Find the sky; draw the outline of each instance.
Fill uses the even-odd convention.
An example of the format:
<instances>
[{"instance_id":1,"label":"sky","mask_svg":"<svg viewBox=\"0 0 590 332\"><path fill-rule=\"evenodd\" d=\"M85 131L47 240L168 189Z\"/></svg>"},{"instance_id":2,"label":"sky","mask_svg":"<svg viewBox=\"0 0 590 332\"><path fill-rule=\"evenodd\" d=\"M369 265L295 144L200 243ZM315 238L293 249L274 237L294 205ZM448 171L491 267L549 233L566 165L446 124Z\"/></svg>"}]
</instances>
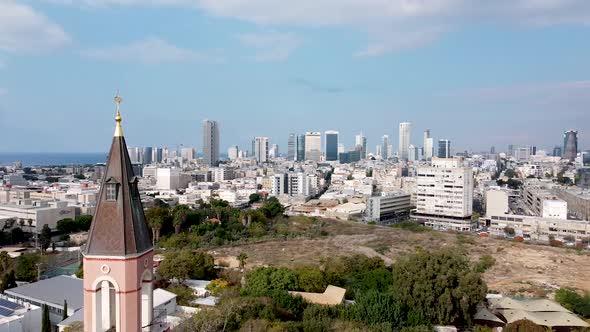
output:
<instances>
[{"instance_id":1,"label":"sky","mask_svg":"<svg viewBox=\"0 0 590 332\"><path fill-rule=\"evenodd\" d=\"M590 1L584 0L107 0L0 0L0 152L104 152L109 148L114 127L114 95L118 89L123 99L121 107L128 146L193 146L201 153L203 119L219 121L222 153L232 144L247 149L253 136L267 136L285 152L289 132L339 130L341 143L352 149L355 135L362 131L367 137L369 151L373 151L386 133L397 151L399 122L412 122L412 144L422 146L422 132L429 128L434 139L451 139L453 150L506 150L508 144L537 146L544 150L563 143L564 130L578 129L580 149L590 148Z\"/></svg>"}]
</instances>

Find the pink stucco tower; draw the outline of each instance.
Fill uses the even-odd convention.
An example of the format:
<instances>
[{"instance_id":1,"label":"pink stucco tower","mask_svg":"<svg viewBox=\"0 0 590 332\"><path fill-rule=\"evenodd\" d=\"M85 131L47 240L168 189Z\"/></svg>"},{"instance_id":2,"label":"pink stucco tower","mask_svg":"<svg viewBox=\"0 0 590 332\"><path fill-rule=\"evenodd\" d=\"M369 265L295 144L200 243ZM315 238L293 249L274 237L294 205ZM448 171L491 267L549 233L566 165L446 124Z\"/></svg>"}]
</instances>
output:
<instances>
[{"instance_id":1,"label":"pink stucco tower","mask_svg":"<svg viewBox=\"0 0 590 332\"><path fill-rule=\"evenodd\" d=\"M137 185L138 181L134 175L121 125L121 116L119 110L121 99L118 93L115 99L117 108L116 119L116 127L99 196L86 247L83 252L84 284L84 331L89 332L118 331L123 332L149 331L153 318L153 292L152 285L153 247L151 242Z\"/></svg>"}]
</instances>

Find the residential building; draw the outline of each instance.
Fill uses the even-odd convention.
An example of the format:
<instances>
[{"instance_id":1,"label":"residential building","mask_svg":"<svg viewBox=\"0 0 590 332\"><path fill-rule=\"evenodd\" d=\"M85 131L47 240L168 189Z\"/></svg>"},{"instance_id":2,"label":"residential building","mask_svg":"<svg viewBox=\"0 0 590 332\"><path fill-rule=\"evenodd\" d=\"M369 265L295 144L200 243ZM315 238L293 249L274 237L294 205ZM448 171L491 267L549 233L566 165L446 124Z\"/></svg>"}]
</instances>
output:
<instances>
[{"instance_id":1,"label":"residential building","mask_svg":"<svg viewBox=\"0 0 590 332\"><path fill-rule=\"evenodd\" d=\"M563 159L569 160L570 161L574 161L577 156L578 148L578 144L577 131L573 130L569 130L564 133Z\"/></svg>"},{"instance_id":2,"label":"residential building","mask_svg":"<svg viewBox=\"0 0 590 332\"><path fill-rule=\"evenodd\" d=\"M217 166L219 162L219 146L220 142L219 135L219 127L217 121L207 120L203 120L203 159L205 164L209 166Z\"/></svg>"},{"instance_id":3,"label":"residential building","mask_svg":"<svg viewBox=\"0 0 590 332\"><path fill-rule=\"evenodd\" d=\"M407 161L409 156L408 148L410 144L411 134L411 122L403 122L399 124L399 156L400 160Z\"/></svg>"},{"instance_id":4,"label":"residential building","mask_svg":"<svg viewBox=\"0 0 590 332\"><path fill-rule=\"evenodd\" d=\"M337 131L326 131L325 134L325 151L326 161L337 161L338 159L338 152L339 136L339 132Z\"/></svg>"},{"instance_id":5,"label":"residential building","mask_svg":"<svg viewBox=\"0 0 590 332\"><path fill-rule=\"evenodd\" d=\"M253 141L253 146L254 156L257 162L260 163L264 163L268 162L269 158L269 141L268 137L255 137Z\"/></svg>"},{"instance_id":6,"label":"residential building","mask_svg":"<svg viewBox=\"0 0 590 332\"><path fill-rule=\"evenodd\" d=\"M321 161L321 155L322 151L321 146L321 132L307 132L305 135L305 160L315 161L317 162Z\"/></svg>"},{"instance_id":7,"label":"residential building","mask_svg":"<svg viewBox=\"0 0 590 332\"><path fill-rule=\"evenodd\" d=\"M366 221L373 221L379 223L389 223L401 220L400 219L408 216L412 207L411 202L411 195L403 192L396 193L390 193L380 196L374 196L367 199L365 214Z\"/></svg>"},{"instance_id":8,"label":"residential building","mask_svg":"<svg viewBox=\"0 0 590 332\"><path fill-rule=\"evenodd\" d=\"M416 193L416 213L412 215L413 219L429 227L440 230L471 231L474 226L471 220L473 199L473 170L469 167L463 167L460 158L432 158L432 166L421 166L417 168Z\"/></svg>"},{"instance_id":9,"label":"residential building","mask_svg":"<svg viewBox=\"0 0 590 332\"><path fill-rule=\"evenodd\" d=\"M440 139L438 142L438 158L451 158L451 146L450 148L451 143L450 140L446 139Z\"/></svg>"}]
</instances>

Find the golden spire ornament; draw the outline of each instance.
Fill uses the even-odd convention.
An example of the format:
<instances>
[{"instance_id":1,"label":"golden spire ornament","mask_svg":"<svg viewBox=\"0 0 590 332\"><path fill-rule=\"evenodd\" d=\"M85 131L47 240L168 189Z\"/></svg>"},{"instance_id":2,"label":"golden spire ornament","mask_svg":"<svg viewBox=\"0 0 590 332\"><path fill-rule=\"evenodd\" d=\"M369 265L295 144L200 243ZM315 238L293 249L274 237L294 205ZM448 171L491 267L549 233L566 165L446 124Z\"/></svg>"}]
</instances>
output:
<instances>
[{"instance_id":1,"label":"golden spire ornament","mask_svg":"<svg viewBox=\"0 0 590 332\"><path fill-rule=\"evenodd\" d=\"M117 137L122 137L123 135L123 130L121 124L122 118L120 112L120 105L122 101L122 99L117 90L117 93L115 97L114 96L114 100L116 104L116 116L115 118L116 122L116 126L114 136Z\"/></svg>"}]
</instances>

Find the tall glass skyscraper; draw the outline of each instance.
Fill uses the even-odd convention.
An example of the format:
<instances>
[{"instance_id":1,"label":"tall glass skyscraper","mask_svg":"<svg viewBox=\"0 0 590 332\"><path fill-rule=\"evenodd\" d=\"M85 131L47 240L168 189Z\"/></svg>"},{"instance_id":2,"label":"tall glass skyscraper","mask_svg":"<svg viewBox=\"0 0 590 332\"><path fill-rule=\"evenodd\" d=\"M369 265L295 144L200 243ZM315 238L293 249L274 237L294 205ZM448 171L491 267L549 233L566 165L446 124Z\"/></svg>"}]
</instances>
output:
<instances>
[{"instance_id":1,"label":"tall glass skyscraper","mask_svg":"<svg viewBox=\"0 0 590 332\"><path fill-rule=\"evenodd\" d=\"M296 149L297 161L304 161L305 159L305 135L297 135L297 145Z\"/></svg>"},{"instance_id":2,"label":"tall glass skyscraper","mask_svg":"<svg viewBox=\"0 0 590 332\"><path fill-rule=\"evenodd\" d=\"M451 154L450 144L451 144L450 140L446 139L440 139L438 143L438 157L441 158L450 158Z\"/></svg>"},{"instance_id":3,"label":"tall glass skyscraper","mask_svg":"<svg viewBox=\"0 0 590 332\"><path fill-rule=\"evenodd\" d=\"M146 164L150 164L153 162L152 155L153 157L153 152L152 147L144 147L143 152L143 163Z\"/></svg>"},{"instance_id":4,"label":"tall glass skyscraper","mask_svg":"<svg viewBox=\"0 0 590 332\"><path fill-rule=\"evenodd\" d=\"M211 166L217 166L219 161L219 130L217 122L209 120L203 120L203 152L205 164Z\"/></svg>"},{"instance_id":5,"label":"tall glass skyscraper","mask_svg":"<svg viewBox=\"0 0 590 332\"><path fill-rule=\"evenodd\" d=\"M296 160L296 136L294 133L290 133L289 136L288 143L287 160L291 161Z\"/></svg>"},{"instance_id":6,"label":"tall glass skyscraper","mask_svg":"<svg viewBox=\"0 0 590 332\"><path fill-rule=\"evenodd\" d=\"M566 159L570 161L574 161L577 156L578 148L578 146L577 131L573 130L569 130L564 133L564 138L563 159Z\"/></svg>"},{"instance_id":7,"label":"tall glass skyscraper","mask_svg":"<svg viewBox=\"0 0 590 332\"><path fill-rule=\"evenodd\" d=\"M409 149L411 134L411 122L403 122L399 124L399 156L400 160L404 160L404 161L408 160L409 154Z\"/></svg>"},{"instance_id":8,"label":"tall glass skyscraper","mask_svg":"<svg viewBox=\"0 0 590 332\"><path fill-rule=\"evenodd\" d=\"M339 132L337 131L326 131L325 134L325 151L326 161L334 161L338 160L338 148Z\"/></svg>"},{"instance_id":9,"label":"tall glass skyscraper","mask_svg":"<svg viewBox=\"0 0 590 332\"><path fill-rule=\"evenodd\" d=\"M387 159L392 156L389 156L389 146L390 144L388 135L383 135L382 140L381 155L383 159Z\"/></svg>"}]
</instances>

